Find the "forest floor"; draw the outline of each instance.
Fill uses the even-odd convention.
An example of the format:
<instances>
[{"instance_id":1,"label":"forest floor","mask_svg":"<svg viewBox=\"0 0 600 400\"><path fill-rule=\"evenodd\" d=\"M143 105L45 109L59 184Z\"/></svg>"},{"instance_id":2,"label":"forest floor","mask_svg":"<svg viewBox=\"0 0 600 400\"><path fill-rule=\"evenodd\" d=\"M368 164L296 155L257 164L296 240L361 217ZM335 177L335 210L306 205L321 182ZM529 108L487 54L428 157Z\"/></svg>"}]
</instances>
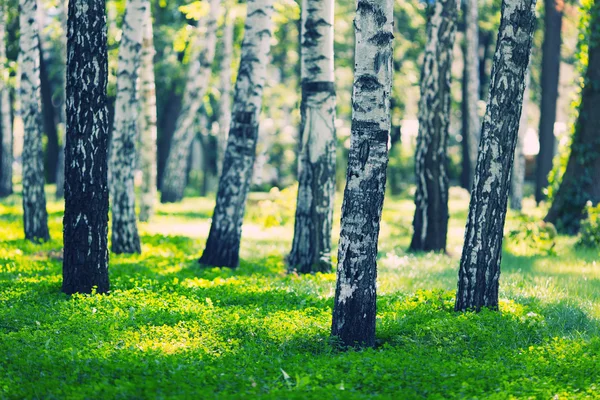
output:
<instances>
[{"instance_id":1,"label":"forest floor","mask_svg":"<svg viewBox=\"0 0 600 400\"><path fill-rule=\"evenodd\" d=\"M527 201L525 217L510 213L506 232L519 228L521 233L505 241L500 290L501 312L453 313L453 299L468 204L464 191L452 191L448 255L413 255L406 252L410 239L413 205L411 199L386 199L380 242L378 290L377 349L341 351L329 337L335 280L335 273L304 276L286 273L284 258L289 251L293 232L293 192L251 195L241 251L242 262L238 269L201 268L196 261L203 250L213 205L212 199L191 198L178 205L160 206L153 222L140 225L144 254L135 256L110 256L110 276L112 288L110 295L80 295L69 297L60 292L61 278L62 216L61 203L49 202L51 242L37 246L23 240L20 201L16 195L0 203L0 398L84 399L89 398L339 398L600 398L600 250L582 250L575 246L576 238L539 239L536 235L536 221L544 212ZM333 240L338 241L339 211Z\"/></svg>"}]
</instances>

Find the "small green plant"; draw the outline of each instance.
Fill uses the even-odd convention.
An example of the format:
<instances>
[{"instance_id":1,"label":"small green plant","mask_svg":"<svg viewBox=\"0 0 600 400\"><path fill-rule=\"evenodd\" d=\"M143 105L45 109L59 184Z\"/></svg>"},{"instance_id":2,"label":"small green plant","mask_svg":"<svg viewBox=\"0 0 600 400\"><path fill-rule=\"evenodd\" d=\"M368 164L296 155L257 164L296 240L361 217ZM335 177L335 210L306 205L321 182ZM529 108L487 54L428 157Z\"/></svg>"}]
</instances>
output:
<instances>
[{"instance_id":1,"label":"small green plant","mask_svg":"<svg viewBox=\"0 0 600 400\"><path fill-rule=\"evenodd\" d=\"M589 248L600 248L600 204L594 206L589 201L586 207L587 218L581 222L581 224L577 246Z\"/></svg>"},{"instance_id":2,"label":"small green plant","mask_svg":"<svg viewBox=\"0 0 600 400\"><path fill-rule=\"evenodd\" d=\"M521 220L518 228L509 232L508 239L517 244L523 244L531 251L544 255L556 255L555 251L557 231L555 227L552 223L532 219L524 215L520 217Z\"/></svg>"}]
</instances>

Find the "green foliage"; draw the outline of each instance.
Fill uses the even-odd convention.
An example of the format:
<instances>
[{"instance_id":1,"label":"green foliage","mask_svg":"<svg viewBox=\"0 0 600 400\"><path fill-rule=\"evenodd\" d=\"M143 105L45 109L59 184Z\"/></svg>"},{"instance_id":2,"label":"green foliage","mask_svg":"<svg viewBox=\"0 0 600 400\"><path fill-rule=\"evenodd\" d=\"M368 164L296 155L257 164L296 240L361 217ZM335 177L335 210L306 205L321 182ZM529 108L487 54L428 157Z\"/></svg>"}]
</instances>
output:
<instances>
[{"instance_id":1,"label":"green foliage","mask_svg":"<svg viewBox=\"0 0 600 400\"><path fill-rule=\"evenodd\" d=\"M593 206L589 201L586 207L587 218L582 220L577 245L583 247L595 249L600 249L600 204Z\"/></svg>"},{"instance_id":2,"label":"green foliage","mask_svg":"<svg viewBox=\"0 0 600 400\"><path fill-rule=\"evenodd\" d=\"M533 252L545 255L556 255L555 251L557 231L553 224L522 215L520 217L520 223L518 227L510 232L508 236L509 240L513 241L516 245L523 245Z\"/></svg>"},{"instance_id":3,"label":"green foliage","mask_svg":"<svg viewBox=\"0 0 600 400\"><path fill-rule=\"evenodd\" d=\"M293 222L295 214L295 208L298 188L297 184L280 191L278 188L271 189L267 196L257 202L257 207L252 207L248 216L250 220L265 228L280 226L284 226Z\"/></svg>"}]
</instances>

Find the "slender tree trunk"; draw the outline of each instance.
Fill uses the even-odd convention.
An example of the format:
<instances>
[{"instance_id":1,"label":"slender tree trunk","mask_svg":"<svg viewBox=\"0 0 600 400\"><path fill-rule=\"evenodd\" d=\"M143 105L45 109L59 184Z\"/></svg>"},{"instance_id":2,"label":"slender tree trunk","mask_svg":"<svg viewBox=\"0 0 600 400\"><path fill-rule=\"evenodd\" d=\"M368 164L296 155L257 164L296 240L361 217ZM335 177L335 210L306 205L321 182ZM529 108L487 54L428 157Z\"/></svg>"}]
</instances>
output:
<instances>
[{"instance_id":1,"label":"slender tree trunk","mask_svg":"<svg viewBox=\"0 0 600 400\"><path fill-rule=\"evenodd\" d=\"M90 293L95 289L99 294L109 291L108 260L108 222L109 194L107 178L108 162L108 138L109 126L106 89L108 74L108 63L105 6L105 0L70 0L68 8L68 48L66 84L67 128L65 152L65 203L64 226L63 293Z\"/></svg>"},{"instance_id":2,"label":"slender tree trunk","mask_svg":"<svg viewBox=\"0 0 600 400\"><path fill-rule=\"evenodd\" d=\"M452 58L458 12L456 0L435 0L433 13L428 23L428 41L426 46L421 81L421 97L419 107L419 130L415 160L416 180L416 188L415 201L416 209L413 223L414 231L410 249L414 251L445 251L449 217L448 206L447 147L450 122L451 88L451 74Z\"/></svg>"},{"instance_id":3,"label":"slender tree trunk","mask_svg":"<svg viewBox=\"0 0 600 400\"><path fill-rule=\"evenodd\" d=\"M270 48L273 7L273 0L248 0L246 28L242 45L240 66L234 92L232 119L217 195L217 200L213 215L212 222L205 250L199 262L204 265L219 266L234 268L238 266L242 224L255 158L263 90L266 78L268 59Z\"/></svg>"},{"instance_id":4,"label":"slender tree trunk","mask_svg":"<svg viewBox=\"0 0 600 400\"><path fill-rule=\"evenodd\" d=\"M63 83L63 102L60 106L60 117L59 132L61 140L57 159L56 182L56 191L55 195L57 199L62 199L64 196L64 188L65 158L66 126L66 72L67 50L67 31L68 9L69 0L64 0L64 1L61 7L61 25L63 32L63 40L61 50L61 56L64 61L64 66L65 70L63 76L65 80Z\"/></svg>"},{"instance_id":5,"label":"slender tree trunk","mask_svg":"<svg viewBox=\"0 0 600 400\"><path fill-rule=\"evenodd\" d=\"M482 132L463 250L459 271L458 288L455 307L457 311L478 310L485 307L498 309L498 292L503 233L510 187L510 177L519 127L525 82L526 71L528 67L536 18L535 13L535 0L503 0L500 26L491 77L490 92L486 113L483 121Z\"/></svg>"},{"instance_id":6,"label":"slender tree trunk","mask_svg":"<svg viewBox=\"0 0 600 400\"><path fill-rule=\"evenodd\" d=\"M477 159L477 153L479 141L480 126L480 121L478 113L478 107L480 87L479 76L479 55L478 0L466 0L464 13L465 23L464 70L463 79L462 122L462 135L463 139L462 144L462 186L468 190L471 190L474 172Z\"/></svg>"},{"instance_id":7,"label":"slender tree trunk","mask_svg":"<svg viewBox=\"0 0 600 400\"><path fill-rule=\"evenodd\" d=\"M210 11L206 19L206 33L204 39L198 34L194 39L192 50L192 61L189 67L187 85L184 92L183 107L177 122L177 127L173 136L161 186L161 203L180 202L183 198L186 181L185 177L186 163L189 157L191 145L196 132L193 126L194 121L203 103L203 99L209 84L216 47L217 20L220 8L220 0L210 0ZM202 43L202 51L198 50Z\"/></svg>"},{"instance_id":8,"label":"slender tree trunk","mask_svg":"<svg viewBox=\"0 0 600 400\"><path fill-rule=\"evenodd\" d=\"M139 105L137 93L137 82L142 44L144 19L150 5L148 0L128 0L123 25L123 32L119 49L119 62L117 78L117 97L115 105L115 114L114 127L111 140L110 167L110 186L112 205L112 251L117 254L126 253L141 253L141 246L136 222L134 180L138 115Z\"/></svg>"},{"instance_id":9,"label":"slender tree trunk","mask_svg":"<svg viewBox=\"0 0 600 400\"><path fill-rule=\"evenodd\" d=\"M6 4L0 4L0 100L0 128L2 135L2 139L0 151L0 198L5 197L13 193L12 177L13 173L12 167L13 161L13 137L11 121L10 96L9 95L9 75L6 52L6 31L5 26L7 19L5 12Z\"/></svg>"},{"instance_id":10,"label":"slender tree trunk","mask_svg":"<svg viewBox=\"0 0 600 400\"><path fill-rule=\"evenodd\" d=\"M546 198L544 191L548 183L548 175L552 169L554 155L556 143L554 133L558 93L560 61L561 35L564 0L545 0L545 23L544 40L542 52L541 95L540 118L539 136L540 148L537 158L536 183L536 189L535 196L538 203Z\"/></svg>"},{"instance_id":11,"label":"slender tree trunk","mask_svg":"<svg viewBox=\"0 0 600 400\"><path fill-rule=\"evenodd\" d=\"M223 34L223 55L221 63L220 83L221 95L219 105L219 131L217 161L217 177L221 176L224 155L227 144L227 140L231 123L231 97L232 75L233 45L234 37L233 33L234 24L233 20L228 11L226 11L224 19Z\"/></svg>"},{"instance_id":12,"label":"slender tree trunk","mask_svg":"<svg viewBox=\"0 0 600 400\"><path fill-rule=\"evenodd\" d=\"M59 150L59 141L56 120L56 116L52 98L53 92L52 83L49 76L47 61L50 55L44 53L44 46L42 42L43 37L40 33L39 38L40 70L40 86L42 114L42 130L46 137L46 145L44 151L44 161L45 181L49 183L55 183L57 161ZM43 24L39 23L38 26L43 28Z\"/></svg>"},{"instance_id":13,"label":"slender tree trunk","mask_svg":"<svg viewBox=\"0 0 600 400\"><path fill-rule=\"evenodd\" d=\"M358 0L355 21L355 72L353 92L353 111L346 187L343 200L336 287L332 324L332 336L339 338L344 345L354 345L375 346L377 251L381 214L383 206L388 158L388 143L391 127L390 101L393 72L393 0Z\"/></svg>"},{"instance_id":14,"label":"slender tree trunk","mask_svg":"<svg viewBox=\"0 0 600 400\"><path fill-rule=\"evenodd\" d=\"M301 68L302 90L300 145L298 164L298 177L299 183L293 244L288 260L289 268L294 269L301 273L326 272L331 270L331 235L335 190L336 158L335 109L336 105L334 75L333 28L334 12L334 0L302 0L302 17Z\"/></svg>"},{"instance_id":15,"label":"slender tree trunk","mask_svg":"<svg viewBox=\"0 0 600 400\"><path fill-rule=\"evenodd\" d=\"M561 184L552 204L551 208L545 220L556 225L557 229L562 232L573 234L579 230L581 219L585 217L584 207L589 200L594 204L600 203L600 79L600 32L598 28L600 24L600 2L596 1L592 7L590 25L592 32L589 42L588 65L578 119L576 123L571 152Z\"/></svg>"},{"instance_id":16,"label":"slender tree trunk","mask_svg":"<svg viewBox=\"0 0 600 400\"><path fill-rule=\"evenodd\" d=\"M524 146L525 138L528 128L528 120L527 109L530 97L529 93L530 81L530 69L528 68L525 79L525 89L523 97L523 103L519 127L517 144L515 149L514 162L512 171L512 175L510 197L510 206L512 210L518 211L522 211L522 205L524 188L524 184L526 172L526 161L524 153Z\"/></svg>"},{"instance_id":17,"label":"slender tree trunk","mask_svg":"<svg viewBox=\"0 0 600 400\"><path fill-rule=\"evenodd\" d=\"M140 116L139 121L140 143L140 168L142 172L142 178L139 219L144 222L148 221L154 213L154 205L156 196L157 152L157 118L154 67L154 58L155 52L153 40L152 14L149 6L145 16L140 72Z\"/></svg>"},{"instance_id":18,"label":"slender tree trunk","mask_svg":"<svg viewBox=\"0 0 600 400\"><path fill-rule=\"evenodd\" d=\"M20 53L21 83L20 88L21 110L24 125L23 164L23 201L25 238L31 241L49 241L49 234L47 220L46 201L44 189L45 182L44 175L41 126L42 121L40 91L40 56L38 40L37 0L20 0Z\"/></svg>"}]
</instances>

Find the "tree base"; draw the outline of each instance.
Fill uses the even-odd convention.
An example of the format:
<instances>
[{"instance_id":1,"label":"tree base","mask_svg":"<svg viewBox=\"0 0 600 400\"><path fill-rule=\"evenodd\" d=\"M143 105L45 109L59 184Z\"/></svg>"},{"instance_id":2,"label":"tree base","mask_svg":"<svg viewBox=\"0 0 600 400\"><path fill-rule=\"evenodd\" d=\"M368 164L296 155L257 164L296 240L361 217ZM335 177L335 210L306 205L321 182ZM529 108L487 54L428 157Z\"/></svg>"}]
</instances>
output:
<instances>
[{"instance_id":1,"label":"tree base","mask_svg":"<svg viewBox=\"0 0 600 400\"><path fill-rule=\"evenodd\" d=\"M199 264L214 267L224 267L234 269L239 266L239 248L238 250L233 246L226 245L216 246L207 244L207 246L198 262Z\"/></svg>"}]
</instances>

